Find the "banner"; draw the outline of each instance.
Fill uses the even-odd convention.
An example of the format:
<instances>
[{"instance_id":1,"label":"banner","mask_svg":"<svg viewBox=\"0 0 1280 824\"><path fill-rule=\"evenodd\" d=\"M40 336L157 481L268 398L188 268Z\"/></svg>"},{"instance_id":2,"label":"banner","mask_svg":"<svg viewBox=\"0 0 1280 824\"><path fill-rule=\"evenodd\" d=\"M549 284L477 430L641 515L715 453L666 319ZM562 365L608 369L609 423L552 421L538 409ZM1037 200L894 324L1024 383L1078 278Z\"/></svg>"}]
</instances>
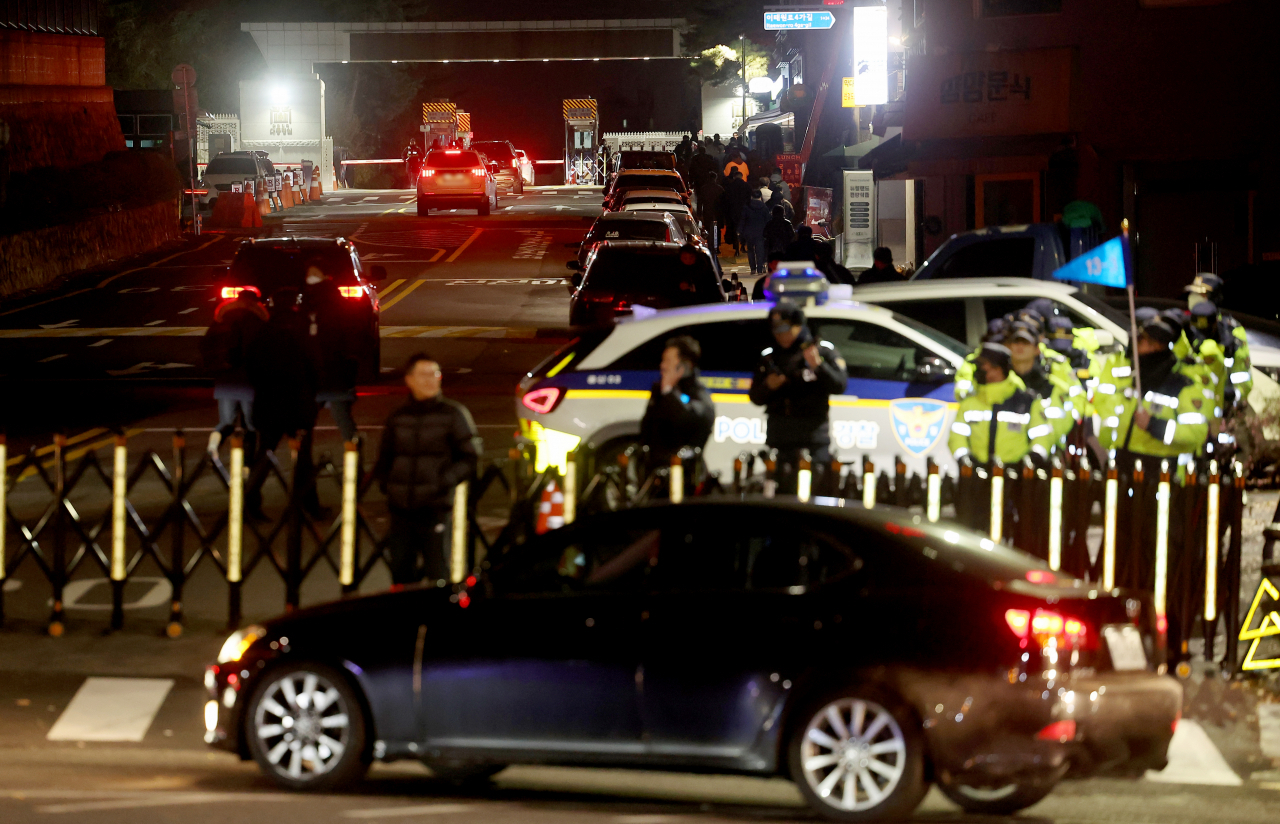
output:
<instances>
[{"instance_id":1,"label":"banner","mask_svg":"<svg viewBox=\"0 0 1280 824\"><path fill-rule=\"evenodd\" d=\"M1058 280L1093 284L1123 289L1132 284L1132 265L1126 236L1121 235L1086 252L1053 272L1053 278Z\"/></svg>"}]
</instances>

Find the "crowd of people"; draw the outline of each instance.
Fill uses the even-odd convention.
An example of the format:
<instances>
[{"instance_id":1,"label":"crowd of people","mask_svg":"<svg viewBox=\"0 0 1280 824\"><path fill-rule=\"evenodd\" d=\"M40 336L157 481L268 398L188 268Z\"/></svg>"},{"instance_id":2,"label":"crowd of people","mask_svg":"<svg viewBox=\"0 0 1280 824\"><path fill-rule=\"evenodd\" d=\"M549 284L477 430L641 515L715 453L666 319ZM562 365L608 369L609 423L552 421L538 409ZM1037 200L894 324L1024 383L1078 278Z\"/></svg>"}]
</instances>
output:
<instances>
[{"instance_id":1,"label":"crowd of people","mask_svg":"<svg viewBox=\"0 0 1280 824\"><path fill-rule=\"evenodd\" d=\"M1246 404L1251 385L1248 344L1242 327L1216 307L1222 279L1205 272L1187 287L1188 308L1137 310L1137 340L1127 349L1103 354L1091 328L1074 328L1049 299L1032 300L1022 311L992 321L982 346L969 357L956 380L957 413L948 441L954 455L981 463L1031 460L1042 463L1055 453L1091 455L1096 464L1113 458L1120 472L1129 473L1140 459L1153 472L1166 460L1179 472L1198 459L1229 455L1235 443L1229 423Z\"/></svg>"}]
</instances>

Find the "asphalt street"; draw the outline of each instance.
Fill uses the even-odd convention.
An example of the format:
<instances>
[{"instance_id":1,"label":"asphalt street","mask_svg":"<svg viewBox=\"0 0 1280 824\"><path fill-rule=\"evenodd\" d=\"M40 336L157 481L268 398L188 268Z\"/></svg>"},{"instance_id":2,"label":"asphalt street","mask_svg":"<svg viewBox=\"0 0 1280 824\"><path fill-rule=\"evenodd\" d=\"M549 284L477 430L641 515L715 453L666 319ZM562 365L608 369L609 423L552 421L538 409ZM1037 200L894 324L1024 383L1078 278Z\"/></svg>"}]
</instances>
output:
<instances>
[{"instance_id":1,"label":"asphalt street","mask_svg":"<svg viewBox=\"0 0 1280 824\"><path fill-rule=\"evenodd\" d=\"M24 568L3 585L10 616L26 613L33 623L12 620L0 633L0 823L71 820L95 823L273 821L279 824L393 820L650 824L732 821L813 821L793 786L784 780L514 766L481 787L463 788L436 780L416 763L377 765L363 784L342 795L297 795L279 791L250 764L204 747L201 674L223 638L211 621L198 622L177 641L158 637L168 604L168 591L129 591L126 599L137 605L124 632L104 636L105 588L75 593L76 611L66 638L42 637L37 623L48 612L47 592L34 569ZM600 208L599 189L554 187L502 199L498 212L483 219L468 211L445 211L418 219L411 191L342 191L268 219L265 234L352 238L366 263L387 266L388 278L378 285L382 308L382 380L361 387L356 420L375 441L380 423L401 398L396 369L410 353L428 348L445 368L445 390L471 407L491 458L506 453L515 424L514 388L521 375L569 337L564 263ZM31 447L44 450L55 430L68 435L70 459L109 445L116 427L130 433L130 450L166 453L178 428L198 449L217 418L196 348L218 299L213 283L230 262L242 234L212 233L171 244L142 257L68 279L51 290L0 303L0 384L8 390L1 412L13 455ZM1069 782L1016 820L1037 822L1272 823L1280 806L1280 775L1242 782L1207 739L1188 724L1175 770L1159 780ZM1001 821L962 814L934 790L919 811L917 821ZM192 613L222 616L221 595L204 596L194 580L185 607ZM38 477L11 489L10 507L39 506ZM336 449L337 434L327 413L321 415L317 449ZM76 701L106 701L112 695L115 709L84 718ZM277 610L281 595L273 589L259 600ZM387 581L374 577L367 587L382 588Z\"/></svg>"}]
</instances>

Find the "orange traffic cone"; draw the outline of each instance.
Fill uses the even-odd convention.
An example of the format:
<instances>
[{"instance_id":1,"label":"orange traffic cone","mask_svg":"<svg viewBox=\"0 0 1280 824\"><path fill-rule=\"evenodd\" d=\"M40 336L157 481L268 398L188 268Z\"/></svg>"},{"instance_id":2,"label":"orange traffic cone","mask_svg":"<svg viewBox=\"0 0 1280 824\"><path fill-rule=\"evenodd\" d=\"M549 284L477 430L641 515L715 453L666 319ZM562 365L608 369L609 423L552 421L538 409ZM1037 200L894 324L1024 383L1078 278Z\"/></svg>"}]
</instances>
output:
<instances>
[{"instance_id":1,"label":"orange traffic cone","mask_svg":"<svg viewBox=\"0 0 1280 824\"><path fill-rule=\"evenodd\" d=\"M255 184L254 191L258 212L260 216L265 216L271 214L271 204L266 189L265 182L260 179Z\"/></svg>"},{"instance_id":2,"label":"orange traffic cone","mask_svg":"<svg viewBox=\"0 0 1280 824\"><path fill-rule=\"evenodd\" d=\"M292 208L295 204L293 200L291 177L291 173L285 173L282 178L282 184L280 192L281 208L284 209Z\"/></svg>"},{"instance_id":3,"label":"orange traffic cone","mask_svg":"<svg viewBox=\"0 0 1280 824\"><path fill-rule=\"evenodd\" d=\"M318 201L322 194L320 187L319 171L318 168L312 171L311 185L308 199L311 201Z\"/></svg>"},{"instance_id":4,"label":"orange traffic cone","mask_svg":"<svg viewBox=\"0 0 1280 824\"><path fill-rule=\"evenodd\" d=\"M263 226L262 216L254 199L254 195L248 192L244 192L242 196L243 200L242 208L243 212L242 220L240 224L241 228L257 228Z\"/></svg>"},{"instance_id":5,"label":"orange traffic cone","mask_svg":"<svg viewBox=\"0 0 1280 824\"><path fill-rule=\"evenodd\" d=\"M564 524L564 496L555 482L551 481L545 487L541 496L535 527L537 534L543 534L553 529L561 528Z\"/></svg>"}]
</instances>

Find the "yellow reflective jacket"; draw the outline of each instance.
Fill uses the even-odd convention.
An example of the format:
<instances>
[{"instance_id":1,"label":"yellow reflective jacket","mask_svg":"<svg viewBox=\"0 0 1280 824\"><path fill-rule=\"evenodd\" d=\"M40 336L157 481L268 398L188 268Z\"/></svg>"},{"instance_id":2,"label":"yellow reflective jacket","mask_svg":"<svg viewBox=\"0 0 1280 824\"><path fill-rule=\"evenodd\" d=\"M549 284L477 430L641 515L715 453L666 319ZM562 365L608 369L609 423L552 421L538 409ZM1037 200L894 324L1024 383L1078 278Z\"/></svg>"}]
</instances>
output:
<instances>
[{"instance_id":1,"label":"yellow reflective jacket","mask_svg":"<svg viewBox=\"0 0 1280 824\"><path fill-rule=\"evenodd\" d=\"M1036 395L1028 390L1016 374L1010 373L1004 380L993 384L976 384L973 392L960 401L949 439L949 447L957 459L970 455L977 463L986 463L996 458L1007 464L1017 462L1033 451L1046 457L1054 445L1053 427L1049 425Z\"/></svg>"},{"instance_id":2,"label":"yellow reflective jacket","mask_svg":"<svg viewBox=\"0 0 1280 824\"><path fill-rule=\"evenodd\" d=\"M1126 450L1141 455L1159 457L1191 456L1201 450L1206 440L1215 402L1213 391L1175 367L1154 387L1144 384L1143 401L1152 418L1147 428L1136 427L1133 417L1135 407L1132 369L1123 355L1117 355L1108 368L1109 375L1100 382L1094 402L1102 421L1098 439L1105 449Z\"/></svg>"}]
</instances>

